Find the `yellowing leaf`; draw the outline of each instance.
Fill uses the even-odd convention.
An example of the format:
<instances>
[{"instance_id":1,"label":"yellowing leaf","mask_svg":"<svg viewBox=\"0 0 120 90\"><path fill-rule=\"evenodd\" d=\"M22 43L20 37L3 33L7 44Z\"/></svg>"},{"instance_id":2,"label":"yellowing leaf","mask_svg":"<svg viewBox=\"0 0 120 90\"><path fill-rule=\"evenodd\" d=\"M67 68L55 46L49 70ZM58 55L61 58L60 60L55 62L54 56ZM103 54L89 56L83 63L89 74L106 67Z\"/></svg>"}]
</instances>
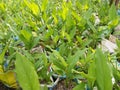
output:
<instances>
[{"instance_id":1,"label":"yellowing leaf","mask_svg":"<svg viewBox=\"0 0 120 90\"><path fill-rule=\"evenodd\" d=\"M32 10L33 14L38 15L39 13L39 8L37 4L33 3L30 4L30 9Z\"/></svg>"},{"instance_id":2,"label":"yellowing leaf","mask_svg":"<svg viewBox=\"0 0 120 90\"><path fill-rule=\"evenodd\" d=\"M25 0L24 1L24 3L30 8L28 9L32 9L30 10L34 13L33 14L37 16L39 13L39 9L38 5L33 2L31 3Z\"/></svg>"},{"instance_id":3,"label":"yellowing leaf","mask_svg":"<svg viewBox=\"0 0 120 90\"><path fill-rule=\"evenodd\" d=\"M0 10L5 11L5 4L4 3L0 3Z\"/></svg>"},{"instance_id":4,"label":"yellowing leaf","mask_svg":"<svg viewBox=\"0 0 120 90\"><path fill-rule=\"evenodd\" d=\"M108 27L110 28L114 27L119 23L119 19L117 18L108 23Z\"/></svg>"},{"instance_id":5,"label":"yellowing leaf","mask_svg":"<svg viewBox=\"0 0 120 90\"><path fill-rule=\"evenodd\" d=\"M52 15L54 19L56 25L58 22L58 21L57 17L53 14Z\"/></svg>"},{"instance_id":6,"label":"yellowing leaf","mask_svg":"<svg viewBox=\"0 0 120 90\"><path fill-rule=\"evenodd\" d=\"M88 10L88 8L89 8L87 4L86 3L83 7L84 10Z\"/></svg>"},{"instance_id":7,"label":"yellowing leaf","mask_svg":"<svg viewBox=\"0 0 120 90\"><path fill-rule=\"evenodd\" d=\"M82 19L81 15L80 17L78 13L77 15L77 13L73 11L72 14L74 17L75 18L80 22Z\"/></svg>"},{"instance_id":8,"label":"yellowing leaf","mask_svg":"<svg viewBox=\"0 0 120 90\"><path fill-rule=\"evenodd\" d=\"M15 73L13 71L9 71L5 73L4 72L0 72L0 81L6 85L13 88L17 88L16 78L15 77ZM0 69L2 70L1 67Z\"/></svg>"},{"instance_id":9,"label":"yellowing leaf","mask_svg":"<svg viewBox=\"0 0 120 90\"><path fill-rule=\"evenodd\" d=\"M63 9L62 16L63 20L65 20L68 13L68 7L67 7L65 2L64 1L62 8Z\"/></svg>"},{"instance_id":10,"label":"yellowing leaf","mask_svg":"<svg viewBox=\"0 0 120 90\"><path fill-rule=\"evenodd\" d=\"M3 69L1 65L0 66L0 73L3 73Z\"/></svg>"},{"instance_id":11,"label":"yellowing leaf","mask_svg":"<svg viewBox=\"0 0 120 90\"><path fill-rule=\"evenodd\" d=\"M45 11L46 8L48 3L48 0L43 0L41 8L42 13L44 11Z\"/></svg>"}]
</instances>

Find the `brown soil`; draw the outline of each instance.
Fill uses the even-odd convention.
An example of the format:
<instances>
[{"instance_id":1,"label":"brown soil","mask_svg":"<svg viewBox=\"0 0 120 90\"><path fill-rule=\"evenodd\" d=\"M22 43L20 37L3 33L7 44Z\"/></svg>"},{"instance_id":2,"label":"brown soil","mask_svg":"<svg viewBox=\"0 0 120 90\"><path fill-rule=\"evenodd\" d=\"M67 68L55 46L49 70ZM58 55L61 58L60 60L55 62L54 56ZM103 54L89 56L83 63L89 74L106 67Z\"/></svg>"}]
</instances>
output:
<instances>
[{"instance_id":1,"label":"brown soil","mask_svg":"<svg viewBox=\"0 0 120 90\"><path fill-rule=\"evenodd\" d=\"M72 90L75 85L76 84L72 81L70 81L66 86L66 81L64 80L59 81L58 83L53 90Z\"/></svg>"}]
</instances>

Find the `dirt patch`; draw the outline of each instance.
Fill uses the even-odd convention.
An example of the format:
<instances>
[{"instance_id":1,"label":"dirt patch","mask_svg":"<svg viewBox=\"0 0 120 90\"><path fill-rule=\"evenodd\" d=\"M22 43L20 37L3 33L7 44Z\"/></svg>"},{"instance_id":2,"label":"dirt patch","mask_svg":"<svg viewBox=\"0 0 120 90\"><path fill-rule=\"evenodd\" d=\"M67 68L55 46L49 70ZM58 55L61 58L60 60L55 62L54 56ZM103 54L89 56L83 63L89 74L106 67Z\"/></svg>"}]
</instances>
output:
<instances>
[{"instance_id":1,"label":"dirt patch","mask_svg":"<svg viewBox=\"0 0 120 90\"><path fill-rule=\"evenodd\" d=\"M58 83L53 90L72 90L73 88L76 84L75 82L71 81L70 82L66 84L66 81L64 80L59 81Z\"/></svg>"}]
</instances>

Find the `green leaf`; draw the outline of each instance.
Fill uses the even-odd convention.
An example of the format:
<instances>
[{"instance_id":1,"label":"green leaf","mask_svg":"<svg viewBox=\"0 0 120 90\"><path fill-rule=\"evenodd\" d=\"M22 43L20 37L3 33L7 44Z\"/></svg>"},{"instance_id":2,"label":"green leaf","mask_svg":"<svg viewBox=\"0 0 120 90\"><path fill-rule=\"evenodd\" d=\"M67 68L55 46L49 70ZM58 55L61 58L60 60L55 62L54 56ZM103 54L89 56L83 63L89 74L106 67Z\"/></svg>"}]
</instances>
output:
<instances>
[{"instance_id":1,"label":"green leaf","mask_svg":"<svg viewBox=\"0 0 120 90\"><path fill-rule=\"evenodd\" d=\"M120 40L116 39L116 43L119 49L120 49Z\"/></svg>"},{"instance_id":2,"label":"green leaf","mask_svg":"<svg viewBox=\"0 0 120 90\"><path fill-rule=\"evenodd\" d=\"M73 39L76 33L76 28L73 28L70 32L69 36L70 36L71 39Z\"/></svg>"},{"instance_id":3,"label":"green leaf","mask_svg":"<svg viewBox=\"0 0 120 90\"><path fill-rule=\"evenodd\" d=\"M64 59L60 54L58 51L54 50L53 49L53 53L55 57L59 60L60 60L60 62L64 65L62 66L67 67L67 64Z\"/></svg>"},{"instance_id":4,"label":"green leaf","mask_svg":"<svg viewBox=\"0 0 120 90\"><path fill-rule=\"evenodd\" d=\"M37 44L38 44L40 38L38 37L33 37L32 32L30 32L26 30L22 30L20 31L21 33L20 32L19 37L24 43L27 49L31 49L33 47Z\"/></svg>"},{"instance_id":5,"label":"green leaf","mask_svg":"<svg viewBox=\"0 0 120 90\"><path fill-rule=\"evenodd\" d=\"M88 78L88 83L90 87L93 87L94 83L96 79L96 75L95 71L96 69L95 62L94 61L90 63L90 67L88 69L88 73L89 77L94 77L91 79Z\"/></svg>"},{"instance_id":6,"label":"green leaf","mask_svg":"<svg viewBox=\"0 0 120 90\"><path fill-rule=\"evenodd\" d=\"M117 18L117 14L116 7L113 3L111 7L109 10L109 19L112 20L116 19Z\"/></svg>"},{"instance_id":7,"label":"green leaf","mask_svg":"<svg viewBox=\"0 0 120 90\"><path fill-rule=\"evenodd\" d=\"M85 84L84 83L80 83L80 84L74 87L73 90L85 90Z\"/></svg>"},{"instance_id":8,"label":"green leaf","mask_svg":"<svg viewBox=\"0 0 120 90\"><path fill-rule=\"evenodd\" d=\"M63 2L62 7L62 16L63 20L65 20L67 16L69 9L66 4L66 2Z\"/></svg>"},{"instance_id":9,"label":"green leaf","mask_svg":"<svg viewBox=\"0 0 120 90\"><path fill-rule=\"evenodd\" d=\"M38 44L40 39L40 37L35 37L37 38L33 38L31 42L30 40L31 48L32 48Z\"/></svg>"},{"instance_id":10,"label":"green leaf","mask_svg":"<svg viewBox=\"0 0 120 90\"><path fill-rule=\"evenodd\" d=\"M37 16L39 13L39 9L38 5L33 2L31 3L25 0L24 1L24 2L27 6L27 8L28 6L30 10L31 8L31 10L33 13L33 14Z\"/></svg>"},{"instance_id":11,"label":"green leaf","mask_svg":"<svg viewBox=\"0 0 120 90\"><path fill-rule=\"evenodd\" d=\"M66 68L62 63L63 62L59 61L60 60L53 55L53 54L54 53L50 54L50 60L53 64L52 67L55 72L61 75L62 73L63 75L63 73Z\"/></svg>"},{"instance_id":12,"label":"green leaf","mask_svg":"<svg viewBox=\"0 0 120 90\"><path fill-rule=\"evenodd\" d=\"M5 10L5 3L2 3L1 1L0 6L0 10L4 12Z\"/></svg>"},{"instance_id":13,"label":"green leaf","mask_svg":"<svg viewBox=\"0 0 120 90\"><path fill-rule=\"evenodd\" d=\"M87 19L87 23L94 33L95 31L96 33L96 30L93 24L88 20Z\"/></svg>"},{"instance_id":14,"label":"green leaf","mask_svg":"<svg viewBox=\"0 0 120 90\"><path fill-rule=\"evenodd\" d=\"M95 58L96 70L96 80L98 88L98 90L112 90L112 75L111 77L112 73L110 69L108 64L108 60L106 56L102 51L101 49L97 49L95 54Z\"/></svg>"},{"instance_id":15,"label":"green leaf","mask_svg":"<svg viewBox=\"0 0 120 90\"><path fill-rule=\"evenodd\" d=\"M77 61L79 61L79 58L84 54L87 49L83 49L85 50L78 50L75 54L75 55L68 57L67 63L68 63L67 71L68 73L67 72L68 76L71 72L74 66L76 65Z\"/></svg>"},{"instance_id":16,"label":"green leaf","mask_svg":"<svg viewBox=\"0 0 120 90\"><path fill-rule=\"evenodd\" d=\"M30 4L30 9L32 10L33 14L38 15L39 13L39 9L38 5L33 2Z\"/></svg>"},{"instance_id":17,"label":"green leaf","mask_svg":"<svg viewBox=\"0 0 120 90\"><path fill-rule=\"evenodd\" d=\"M113 20L108 23L108 26L110 29L113 28L118 25L119 21L119 19L117 18Z\"/></svg>"},{"instance_id":18,"label":"green leaf","mask_svg":"<svg viewBox=\"0 0 120 90\"><path fill-rule=\"evenodd\" d=\"M80 74L88 80L88 84L92 86L93 86L95 79L95 77L89 74L85 74L84 72L80 72Z\"/></svg>"},{"instance_id":19,"label":"green leaf","mask_svg":"<svg viewBox=\"0 0 120 90\"><path fill-rule=\"evenodd\" d=\"M91 18L92 12L93 10L91 8L84 13L84 18L87 20L89 20L90 16Z\"/></svg>"},{"instance_id":20,"label":"green leaf","mask_svg":"<svg viewBox=\"0 0 120 90\"><path fill-rule=\"evenodd\" d=\"M78 15L75 11L72 11L72 14L74 18L80 22L80 21L82 17L80 15L79 17L79 13Z\"/></svg>"},{"instance_id":21,"label":"green leaf","mask_svg":"<svg viewBox=\"0 0 120 90\"><path fill-rule=\"evenodd\" d=\"M48 0L43 0L42 4L41 9L42 12L46 10L46 7L48 3Z\"/></svg>"},{"instance_id":22,"label":"green leaf","mask_svg":"<svg viewBox=\"0 0 120 90\"><path fill-rule=\"evenodd\" d=\"M53 40L56 44L59 39L59 35L56 35L53 39Z\"/></svg>"},{"instance_id":23,"label":"green leaf","mask_svg":"<svg viewBox=\"0 0 120 90\"><path fill-rule=\"evenodd\" d=\"M32 64L27 58L22 55L18 53L16 55L16 64L15 65L16 69L16 73L18 81L23 90L40 90L40 86L37 74L35 70L35 69Z\"/></svg>"},{"instance_id":24,"label":"green leaf","mask_svg":"<svg viewBox=\"0 0 120 90\"><path fill-rule=\"evenodd\" d=\"M5 53L7 51L8 47L9 44L7 44L0 55L0 64L3 64Z\"/></svg>"},{"instance_id":25,"label":"green leaf","mask_svg":"<svg viewBox=\"0 0 120 90\"><path fill-rule=\"evenodd\" d=\"M31 39L32 35L33 34L25 30L21 30L21 33L24 38L29 42Z\"/></svg>"}]
</instances>

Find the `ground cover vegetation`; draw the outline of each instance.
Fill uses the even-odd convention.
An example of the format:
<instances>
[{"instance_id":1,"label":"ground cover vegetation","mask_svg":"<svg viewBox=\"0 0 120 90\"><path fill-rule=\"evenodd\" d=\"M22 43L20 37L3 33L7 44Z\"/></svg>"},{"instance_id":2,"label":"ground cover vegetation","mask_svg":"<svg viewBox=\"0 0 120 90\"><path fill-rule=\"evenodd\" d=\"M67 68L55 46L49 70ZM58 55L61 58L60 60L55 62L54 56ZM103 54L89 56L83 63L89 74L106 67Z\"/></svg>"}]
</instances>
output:
<instances>
[{"instance_id":1,"label":"ground cover vegetation","mask_svg":"<svg viewBox=\"0 0 120 90\"><path fill-rule=\"evenodd\" d=\"M100 43L103 38L109 38L110 34L114 32L114 28L118 25L120 20L117 11L115 4L110 5L110 1L106 0L49 0L0 0L0 79L1 83L10 88L14 88L16 90L52 90L63 90L56 88L62 86L57 84L60 82L64 83L65 90L93 90L97 87L97 90L120 90L120 70L117 66L118 63L117 60L120 56L120 41L117 40L118 49L112 54L108 52L103 52L103 50L98 47ZM118 7L119 10L119 4Z\"/></svg>"}]
</instances>

